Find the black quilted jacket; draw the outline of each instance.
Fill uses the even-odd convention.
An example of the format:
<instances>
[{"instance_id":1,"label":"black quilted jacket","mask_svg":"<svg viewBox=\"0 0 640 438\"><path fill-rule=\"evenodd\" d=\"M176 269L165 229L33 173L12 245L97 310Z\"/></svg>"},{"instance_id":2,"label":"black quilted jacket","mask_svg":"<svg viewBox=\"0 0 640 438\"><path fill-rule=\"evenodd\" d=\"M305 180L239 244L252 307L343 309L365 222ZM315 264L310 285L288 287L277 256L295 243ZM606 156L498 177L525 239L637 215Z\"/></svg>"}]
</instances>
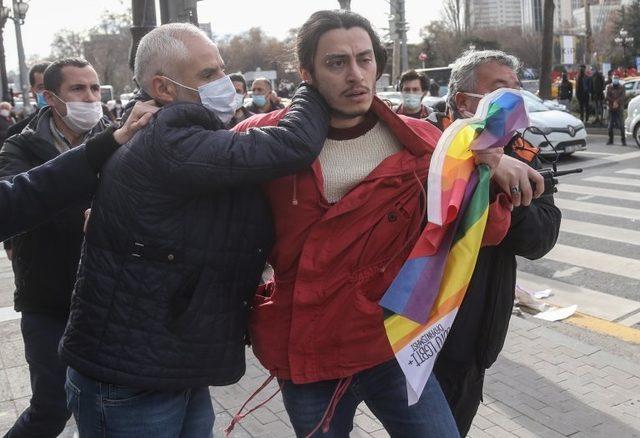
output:
<instances>
[{"instance_id":1,"label":"black quilted jacket","mask_svg":"<svg viewBox=\"0 0 640 438\"><path fill-rule=\"evenodd\" d=\"M274 237L269 209L258 185L267 180L296 172L312 163L319 153L326 135L329 117L328 107L316 91L302 85L287 114L277 127L254 129L243 135L221 129L221 121L201 105L182 103L171 105L160 110L150 125L117 151L103 169L87 232L68 324L60 349L63 359L79 372L104 382L158 390L170 390L206 385L224 385L236 382L245 373L244 340L247 318L247 301L255 291Z\"/></svg>"}]
</instances>

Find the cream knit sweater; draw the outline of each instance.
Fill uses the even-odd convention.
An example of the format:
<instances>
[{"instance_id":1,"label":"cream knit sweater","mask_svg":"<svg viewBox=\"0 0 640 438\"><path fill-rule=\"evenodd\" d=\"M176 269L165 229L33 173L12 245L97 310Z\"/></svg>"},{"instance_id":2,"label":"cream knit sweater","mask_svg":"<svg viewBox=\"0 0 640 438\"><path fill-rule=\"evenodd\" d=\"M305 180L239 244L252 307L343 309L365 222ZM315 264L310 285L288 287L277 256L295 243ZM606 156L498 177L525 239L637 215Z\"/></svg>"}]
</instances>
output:
<instances>
[{"instance_id":1,"label":"cream knit sweater","mask_svg":"<svg viewBox=\"0 0 640 438\"><path fill-rule=\"evenodd\" d=\"M337 202L372 172L384 159L401 150L402 146L384 123L378 120L374 127L358 138L346 140L337 140L327 139L321 152L319 158L324 179L324 190L327 201L332 204Z\"/></svg>"}]
</instances>

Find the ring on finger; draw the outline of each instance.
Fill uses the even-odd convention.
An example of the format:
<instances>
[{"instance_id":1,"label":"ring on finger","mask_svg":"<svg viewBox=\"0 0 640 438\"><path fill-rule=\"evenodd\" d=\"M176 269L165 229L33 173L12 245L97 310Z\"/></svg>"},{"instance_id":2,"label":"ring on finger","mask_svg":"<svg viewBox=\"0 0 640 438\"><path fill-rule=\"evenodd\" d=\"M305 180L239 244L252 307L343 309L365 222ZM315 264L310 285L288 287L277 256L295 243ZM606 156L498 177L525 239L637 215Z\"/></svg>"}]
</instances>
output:
<instances>
[{"instance_id":1,"label":"ring on finger","mask_svg":"<svg viewBox=\"0 0 640 438\"><path fill-rule=\"evenodd\" d=\"M510 191L512 195L516 195L520 194L521 191L519 185L515 185L510 188Z\"/></svg>"}]
</instances>

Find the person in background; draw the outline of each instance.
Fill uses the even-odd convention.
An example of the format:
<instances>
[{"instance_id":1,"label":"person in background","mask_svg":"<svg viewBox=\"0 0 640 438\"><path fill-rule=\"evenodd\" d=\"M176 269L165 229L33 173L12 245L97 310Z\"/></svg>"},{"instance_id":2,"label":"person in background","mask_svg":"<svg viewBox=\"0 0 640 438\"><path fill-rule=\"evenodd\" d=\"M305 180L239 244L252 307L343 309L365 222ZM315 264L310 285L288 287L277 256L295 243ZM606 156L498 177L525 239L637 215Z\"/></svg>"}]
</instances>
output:
<instances>
[{"instance_id":1,"label":"person in background","mask_svg":"<svg viewBox=\"0 0 640 438\"><path fill-rule=\"evenodd\" d=\"M422 100L426 95L428 88L428 80L423 74L419 74L414 70L410 70L403 73L401 76L399 87L402 94L402 103L394 112L413 118L424 119L430 114L429 108L422 104Z\"/></svg>"},{"instance_id":2,"label":"person in background","mask_svg":"<svg viewBox=\"0 0 640 438\"><path fill-rule=\"evenodd\" d=\"M231 128L240 122L250 117L254 114L244 106L244 100L248 94L246 81L243 75L239 73L229 75L230 80L231 80L236 91L235 98L236 112L226 127Z\"/></svg>"},{"instance_id":3,"label":"person in background","mask_svg":"<svg viewBox=\"0 0 640 438\"><path fill-rule=\"evenodd\" d=\"M36 111L32 112L29 116L21 120L10 127L7 133L7 138L8 138L22 131L30 122L35 116L40 109L47 105L47 103L44 97L44 72L51 63L49 62L44 62L33 65L29 72L30 91L36 100Z\"/></svg>"},{"instance_id":4,"label":"person in background","mask_svg":"<svg viewBox=\"0 0 640 438\"><path fill-rule=\"evenodd\" d=\"M626 145L625 130L623 120L623 114L626 94L624 86L620 84L620 80L617 75L613 75L612 79L612 83L607 86L606 91L606 99L609 110L608 139L607 145L612 145L614 141L614 134L613 132L616 127L620 129L621 141L622 145Z\"/></svg>"},{"instance_id":5,"label":"person in background","mask_svg":"<svg viewBox=\"0 0 640 438\"><path fill-rule=\"evenodd\" d=\"M603 112L603 105L605 86L605 81L604 77L595 65L594 69L593 67L594 72L591 78L591 99L594 104L594 109L595 115L594 124L602 124Z\"/></svg>"},{"instance_id":6,"label":"person in background","mask_svg":"<svg viewBox=\"0 0 640 438\"><path fill-rule=\"evenodd\" d=\"M569 80L566 72L562 74L562 79L558 87L558 99L559 103L565 105L569 111L570 107L573 96L573 84Z\"/></svg>"},{"instance_id":7,"label":"person in background","mask_svg":"<svg viewBox=\"0 0 640 438\"><path fill-rule=\"evenodd\" d=\"M439 97L440 95L440 86L438 82L434 79L432 78L430 81L429 92L430 96L435 97Z\"/></svg>"},{"instance_id":8,"label":"person in background","mask_svg":"<svg viewBox=\"0 0 640 438\"><path fill-rule=\"evenodd\" d=\"M115 104L112 110L111 109L111 114L114 120L119 121L122 117L124 113L124 108L121 100L116 98L115 103Z\"/></svg>"},{"instance_id":9,"label":"person in background","mask_svg":"<svg viewBox=\"0 0 640 438\"><path fill-rule=\"evenodd\" d=\"M3 143L7 137L8 131L11 126L16 122L11 113L12 109L11 103L7 102L0 102L0 143Z\"/></svg>"},{"instance_id":10,"label":"person in background","mask_svg":"<svg viewBox=\"0 0 640 438\"><path fill-rule=\"evenodd\" d=\"M277 97L273 92L271 82L265 78L256 78L252 84L252 102L247 109L254 114L265 113L284 108L283 105L274 101L274 96Z\"/></svg>"},{"instance_id":11,"label":"person in background","mask_svg":"<svg viewBox=\"0 0 640 438\"><path fill-rule=\"evenodd\" d=\"M576 97L579 103L580 113L580 118L583 122L587 123L589 116L589 101L591 86L591 79L586 73L586 66L581 64L580 68L580 72L576 79L576 87L575 91Z\"/></svg>"},{"instance_id":12,"label":"person in background","mask_svg":"<svg viewBox=\"0 0 640 438\"><path fill-rule=\"evenodd\" d=\"M55 436L62 431L71 414L67 406L65 391L66 366L58 356L58 346L68 319L71 295L75 282L83 236L82 226L88 202L85 201L59 214L54 219L12 239L13 254L12 265L15 276L15 310L22 313L21 328L31 380L32 397L28 406L7 434L7 438L32 436ZM103 116L100 100L100 83L94 68L84 59L66 58L55 62L48 66L43 75L45 104L20 133L6 140L0 151L0 176L7 179L38 166L83 143L89 138L103 131L109 124Z\"/></svg>"}]
</instances>

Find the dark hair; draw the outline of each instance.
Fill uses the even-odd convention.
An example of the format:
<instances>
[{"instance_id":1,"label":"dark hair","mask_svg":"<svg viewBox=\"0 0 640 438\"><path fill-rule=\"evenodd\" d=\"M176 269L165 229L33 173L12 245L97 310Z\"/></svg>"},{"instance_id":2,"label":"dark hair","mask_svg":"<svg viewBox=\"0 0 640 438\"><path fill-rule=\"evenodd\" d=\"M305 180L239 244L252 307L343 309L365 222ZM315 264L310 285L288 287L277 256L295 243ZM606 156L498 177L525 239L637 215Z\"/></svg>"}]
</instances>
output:
<instances>
[{"instance_id":1,"label":"dark hair","mask_svg":"<svg viewBox=\"0 0 640 438\"><path fill-rule=\"evenodd\" d=\"M233 73L235 74L230 74L229 77L232 82L240 82L244 85L243 86L244 93L247 93L247 84L245 79L243 75L239 73Z\"/></svg>"},{"instance_id":2,"label":"dark hair","mask_svg":"<svg viewBox=\"0 0 640 438\"><path fill-rule=\"evenodd\" d=\"M44 73L44 71L48 68L51 63L47 61L47 62L38 63L31 67L30 71L29 72L29 78L30 86L34 88L35 82L35 74L38 73Z\"/></svg>"},{"instance_id":3,"label":"dark hair","mask_svg":"<svg viewBox=\"0 0 640 438\"><path fill-rule=\"evenodd\" d=\"M323 34L334 29L349 29L355 27L359 27L367 32L371 40L376 61L377 67L377 79L381 76L384 70L387 59L387 53L378 36L373 29L371 23L364 17L360 15L349 11L341 10L321 10L312 14L307 21L303 24L298 33L296 43L296 53L300 67L306 69L313 74L314 68L313 61L316 53L318 41Z\"/></svg>"},{"instance_id":4,"label":"dark hair","mask_svg":"<svg viewBox=\"0 0 640 438\"><path fill-rule=\"evenodd\" d=\"M419 80L421 89L424 93L428 88L428 80L426 76L413 70L408 70L401 75L399 87L401 92L403 86L406 81Z\"/></svg>"},{"instance_id":5,"label":"dark hair","mask_svg":"<svg viewBox=\"0 0 640 438\"><path fill-rule=\"evenodd\" d=\"M64 58L51 63L46 69L44 73L44 85L46 90L56 93L58 93L63 80L62 70L66 67L74 67L81 68L92 65L89 62L81 58Z\"/></svg>"}]
</instances>

